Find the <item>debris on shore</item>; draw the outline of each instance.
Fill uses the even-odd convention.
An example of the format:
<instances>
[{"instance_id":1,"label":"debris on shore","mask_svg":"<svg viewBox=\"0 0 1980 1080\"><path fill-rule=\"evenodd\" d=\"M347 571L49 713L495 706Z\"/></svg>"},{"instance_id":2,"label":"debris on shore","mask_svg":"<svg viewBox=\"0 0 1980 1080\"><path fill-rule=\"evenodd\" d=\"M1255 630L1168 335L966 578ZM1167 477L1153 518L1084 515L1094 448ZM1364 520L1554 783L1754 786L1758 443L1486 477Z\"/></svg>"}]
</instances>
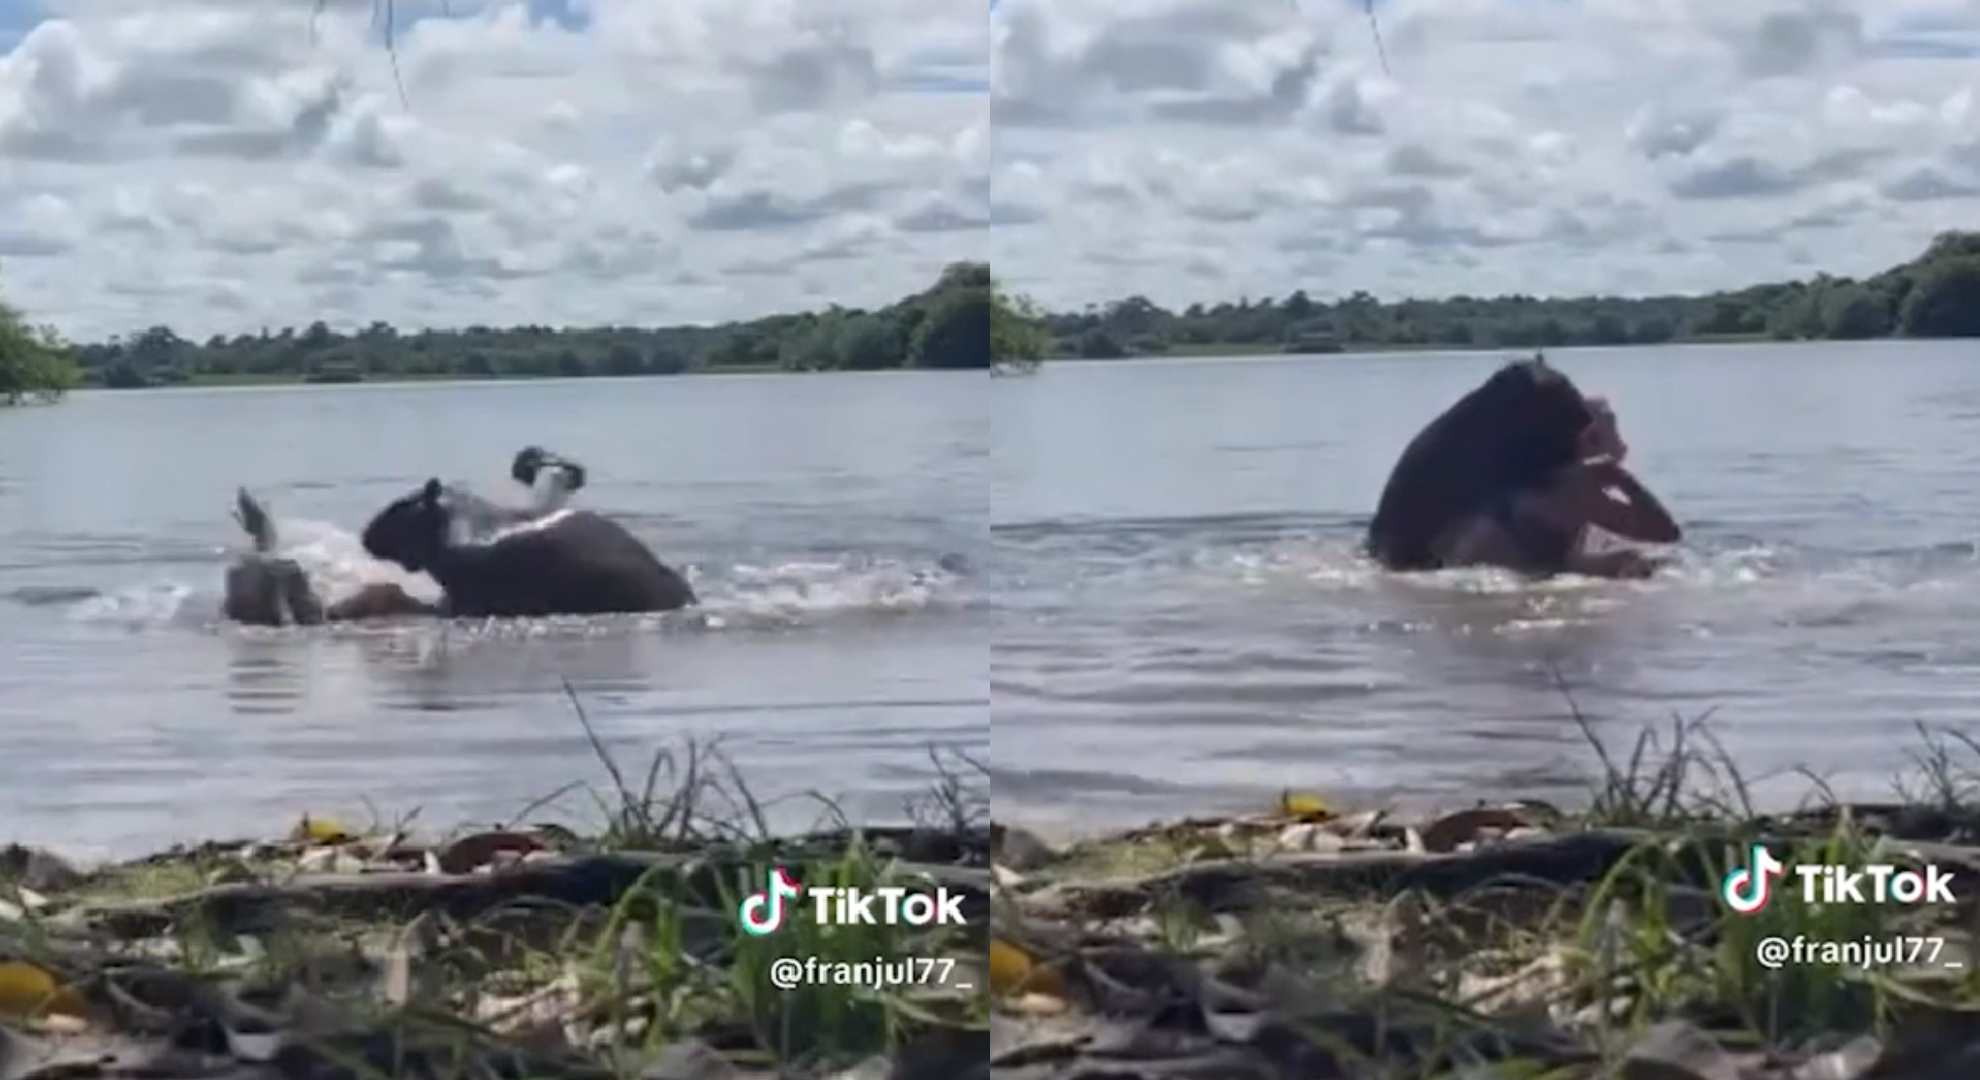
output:
<instances>
[{"instance_id":1,"label":"debris on shore","mask_svg":"<svg viewBox=\"0 0 1980 1080\"><path fill-rule=\"evenodd\" d=\"M361 829L307 816L283 839L198 844L119 864L81 869L46 851L12 844L0 849L0 1077L10 1080L269 1078L331 1080L390 1077L538 1080L868 1080L984 1076L988 1057L986 952L990 886L988 822L957 819L935 826L835 827L783 839L695 815L681 796L665 809L639 799L599 836L585 837L555 826L490 827L427 842L402 829ZM773 867L808 885L945 891L958 897L966 925L915 927L903 923L824 926L799 916L765 936L740 932L739 902L763 886ZM769 973L788 957L841 976L781 988ZM923 965L918 986L877 974L878 966L921 957L944 961L938 980Z\"/></svg>"},{"instance_id":2,"label":"debris on shore","mask_svg":"<svg viewBox=\"0 0 1980 1080\"><path fill-rule=\"evenodd\" d=\"M625 794L610 826L593 837L550 826L485 827L438 840L307 817L280 840L202 844L116 865L83 869L32 847L0 847L0 1080L98 1078L842 1080L1964 1080L1980 1060L1980 789L1942 744L1928 754L1925 786L1882 804L1821 801L1784 814L1754 811L1730 766L1679 746L1614 764L1584 807L1500 800L1417 817L1291 792L1256 814L1183 820L1057 844L989 815L987 791L947 787L940 821L911 826L833 827L785 838L692 809L701 780L664 799ZM941 889L961 897L965 927L820 926L801 918L770 934L744 933L737 910L774 867L807 885ZM1809 902L1785 875L1756 911L1729 908L1722 885L1759 844L1785 865L1930 867L1951 876L1955 903ZM848 965L939 957L944 976L912 986L823 982L780 989L770 973L780 959Z\"/></svg>"},{"instance_id":3,"label":"debris on shore","mask_svg":"<svg viewBox=\"0 0 1980 1080\"><path fill-rule=\"evenodd\" d=\"M1528 1080L1953 1080L1980 1066L1980 962L1975 904L1980 895L1980 790L1954 774L1941 744L1928 793L1881 805L1823 802L1793 813L1755 813L1727 763L1694 754L1681 744L1654 765L1641 752L1626 768L1609 763L1605 784L1579 812L1533 801L1491 802L1416 819L1330 806L1323 797L1290 793L1259 815L1191 819L1058 846L1015 826L993 825L992 1076L1002 1080L1265 1080ZM1951 875L1957 904L1805 903L1794 878L1778 880L1762 910L1740 915L1721 899L1721 886L1758 842L1786 864L1932 866Z\"/></svg>"}]
</instances>

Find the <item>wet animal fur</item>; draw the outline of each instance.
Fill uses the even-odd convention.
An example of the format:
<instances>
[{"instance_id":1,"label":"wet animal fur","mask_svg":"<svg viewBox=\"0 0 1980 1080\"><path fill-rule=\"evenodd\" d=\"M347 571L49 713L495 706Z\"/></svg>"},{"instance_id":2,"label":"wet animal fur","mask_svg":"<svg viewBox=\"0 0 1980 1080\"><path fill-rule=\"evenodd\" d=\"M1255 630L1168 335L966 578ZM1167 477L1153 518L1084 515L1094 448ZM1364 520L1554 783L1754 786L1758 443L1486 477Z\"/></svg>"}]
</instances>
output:
<instances>
[{"instance_id":1,"label":"wet animal fur","mask_svg":"<svg viewBox=\"0 0 1980 1080\"><path fill-rule=\"evenodd\" d=\"M1539 356L1506 364L1428 424L1406 447L1386 483L1365 540L1366 552L1390 571L1434 570L1442 564L1436 547L1458 526L1476 517L1509 493L1541 483L1551 472L1575 460L1577 439L1593 418L1584 396L1565 374Z\"/></svg>"},{"instance_id":2,"label":"wet animal fur","mask_svg":"<svg viewBox=\"0 0 1980 1080\"><path fill-rule=\"evenodd\" d=\"M660 562L650 549L618 523L590 511L564 510L497 530L486 538L462 542L457 525L462 495L434 478L417 490L388 504L365 528L361 541L371 556L432 577L446 593L445 607L449 614L478 617L515 617L668 611L695 604L696 598L684 576Z\"/></svg>"},{"instance_id":3,"label":"wet animal fur","mask_svg":"<svg viewBox=\"0 0 1980 1080\"><path fill-rule=\"evenodd\" d=\"M254 550L228 569L223 610L228 619L246 624L271 626L304 625L396 616L456 613L458 607L436 606L412 596L395 583L373 583L335 604L325 605L296 560L275 555L279 540L273 520L263 505L243 488L238 490L234 516L252 541ZM467 568L508 565L544 551L543 543L507 544L490 538L561 522L568 510L545 516L587 484L583 465L535 445L520 450L512 462L511 477L536 492L535 506L521 509L501 506L461 489L441 488L449 512L441 546L494 553L494 560L459 559ZM592 570L618 570L626 580L653 582L627 543L658 567L657 560L618 526L607 521L604 528L579 522L556 533L557 544L587 546ZM645 591L620 589L637 603L656 603L652 608L587 607L582 610L662 610L694 603L692 591L674 571L661 566L657 587ZM413 559L391 559L416 572L428 569L420 556L419 528L431 521L423 518L407 535ZM569 590L598 604L587 578L581 575L540 585ZM510 595L521 595L527 608L532 585L510 586ZM365 530L368 538L381 531L382 514ZM494 614L471 603L461 614ZM488 590L468 585L469 595L480 596Z\"/></svg>"}]
</instances>

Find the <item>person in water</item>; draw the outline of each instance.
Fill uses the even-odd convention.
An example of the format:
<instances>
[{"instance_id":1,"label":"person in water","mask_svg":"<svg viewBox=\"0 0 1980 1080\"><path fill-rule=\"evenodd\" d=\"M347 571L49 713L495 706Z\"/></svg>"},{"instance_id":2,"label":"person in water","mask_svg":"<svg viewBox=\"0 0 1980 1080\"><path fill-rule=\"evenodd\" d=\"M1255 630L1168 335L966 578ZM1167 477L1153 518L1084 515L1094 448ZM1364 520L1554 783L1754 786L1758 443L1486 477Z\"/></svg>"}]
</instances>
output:
<instances>
[{"instance_id":1,"label":"person in water","mask_svg":"<svg viewBox=\"0 0 1980 1080\"><path fill-rule=\"evenodd\" d=\"M1588 398L1593 420L1577 440L1578 462L1555 471L1535 487L1513 491L1465 528L1451 546L1451 565L1497 565L1543 575L1564 572L1609 578L1645 578L1660 564L1637 549L1589 552L1586 541L1591 527L1644 544L1674 544L1681 539L1681 530L1664 505L1621 464L1628 452L1611 406L1601 397Z\"/></svg>"}]
</instances>

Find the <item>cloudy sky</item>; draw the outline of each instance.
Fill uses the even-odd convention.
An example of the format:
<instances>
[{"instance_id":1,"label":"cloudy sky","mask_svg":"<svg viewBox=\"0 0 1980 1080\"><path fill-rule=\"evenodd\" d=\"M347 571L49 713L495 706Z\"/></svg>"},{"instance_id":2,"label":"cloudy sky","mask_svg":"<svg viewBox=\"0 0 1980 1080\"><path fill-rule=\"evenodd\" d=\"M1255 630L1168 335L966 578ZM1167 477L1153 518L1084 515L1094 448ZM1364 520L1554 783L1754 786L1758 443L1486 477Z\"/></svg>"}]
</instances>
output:
<instances>
[{"instance_id":1,"label":"cloudy sky","mask_svg":"<svg viewBox=\"0 0 1980 1080\"><path fill-rule=\"evenodd\" d=\"M988 25L982 0L548 0L398 4L397 54L407 99L402 103L367 0L338 0L313 20L314 0L0 0L0 293L35 316L85 340L165 321L187 337L325 320L348 325L381 318L405 325L707 321L825 304L880 304L928 283L948 260L980 253L988 207Z\"/></svg>"},{"instance_id":2,"label":"cloudy sky","mask_svg":"<svg viewBox=\"0 0 1980 1080\"><path fill-rule=\"evenodd\" d=\"M0 0L0 292L85 339L165 321L192 336L323 319L413 325L706 321L828 303L874 304L921 286L948 260L988 254L1001 277L1057 307L1144 293L1171 304L1306 289L1319 294L1701 289L1826 270L1860 274L1901 259L1980 204L1980 0L1379 0L1387 73L1358 0L479 0L401 4L396 26L404 103L366 0L338 0L312 21L313 0Z\"/></svg>"},{"instance_id":3,"label":"cloudy sky","mask_svg":"<svg viewBox=\"0 0 1980 1080\"><path fill-rule=\"evenodd\" d=\"M1940 228L1980 226L1980 0L1378 0L1385 67L1359 0L1000 0L993 16L993 247L997 272L1056 308L1138 292L1169 304L1289 292L1407 294L1696 290L1826 272L1864 274L1912 256Z\"/></svg>"}]
</instances>

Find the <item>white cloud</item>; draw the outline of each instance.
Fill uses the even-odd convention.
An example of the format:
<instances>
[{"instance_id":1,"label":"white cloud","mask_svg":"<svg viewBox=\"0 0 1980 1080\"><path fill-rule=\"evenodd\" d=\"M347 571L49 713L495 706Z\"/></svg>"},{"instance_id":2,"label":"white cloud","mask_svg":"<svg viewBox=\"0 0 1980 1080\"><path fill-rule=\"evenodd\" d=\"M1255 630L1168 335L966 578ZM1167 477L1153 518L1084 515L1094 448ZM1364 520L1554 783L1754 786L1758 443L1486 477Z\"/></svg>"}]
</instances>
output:
<instances>
[{"instance_id":1,"label":"white cloud","mask_svg":"<svg viewBox=\"0 0 1980 1080\"><path fill-rule=\"evenodd\" d=\"M440 4L402 0L395 42L405 101L367 4L344 0L313 18L314 0L58 0L0 56L0 288L12 302L82 338L167 323L189 336L326 320L347 327L380 318L405 325L715 321L828 303L884 303L931 281L945 262L981 254L988 211L988 30L981 5L967 0L546 0Z\"/></svg>"},{"instance_id":2,"label":"white cloud","mask_svg":"<svg viewBox=\"0 0 1980 1080\"><path fill-rule=\"evenodd\" d=\"M1291 292L1406 294L1700 290L1830 271L1862 275L1915 255L1938 229L1973 226L1980 184L1980 4L1972 0L1378 0L1386 73L1361 0L1000 0L992 14L995 152L991 249L998 275L1056 308L1141 293L1167 305Z\"/></svg>"},{"instance_id":3,"label":"white cloud","mask_svg":"<svg viewBox=\"0 0 1980 1080\"><path fill-rule=\"evenodd\" d=\"M0 61L0 283L9 299L83 337L168 321L190 335L293 323L646 322L713 320L827 302L876 303L921 285L947 260L989 254L1002 276L1058 305L1143 292L1169 303L1290 291L1408 293L1696 289L1826 270L1861 273L1909 256L1939 229L1968 224L1980 182L1980 9L1973 0L1568 0L1381 0L1387 75L1359 3L1333 0L1000 0L990 17L971 0L530 0L577 17L533 19L519 0L402 13L397 47L406 103L364 3L345 0L313 18L311 0L50 0L49 17L16 36Z\"/></svg>"}]
</instances>

